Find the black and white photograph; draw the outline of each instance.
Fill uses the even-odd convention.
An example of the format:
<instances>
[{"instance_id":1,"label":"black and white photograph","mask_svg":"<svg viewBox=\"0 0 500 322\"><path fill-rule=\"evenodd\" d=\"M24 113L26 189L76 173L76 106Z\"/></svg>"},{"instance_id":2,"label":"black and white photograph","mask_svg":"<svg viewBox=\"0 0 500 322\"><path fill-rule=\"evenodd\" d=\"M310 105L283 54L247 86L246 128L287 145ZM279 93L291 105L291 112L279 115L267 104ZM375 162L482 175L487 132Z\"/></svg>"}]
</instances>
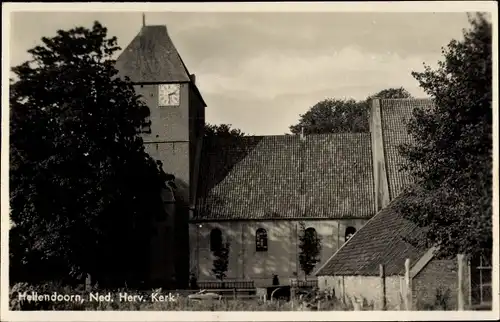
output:
<instances>
[{"instance_id":1,"label":"black and white photograph","mask_svg":"<svg viewBox=\"0 0 500 322\"><path fill-rule=\"evenodd\" d=\"M2 250L1 320L34 320L66 314L72 320L103 320L97 311L130 311L114 319L149 320L148 314L171 311L155 318L181 321L279 321L357 320L488 319L498 318L498 18L496 2L470 2L426 3L412 2L334 3L221 3L151 4L129 3L3 4L1 180Z\"/></svg>"}]
</instances>

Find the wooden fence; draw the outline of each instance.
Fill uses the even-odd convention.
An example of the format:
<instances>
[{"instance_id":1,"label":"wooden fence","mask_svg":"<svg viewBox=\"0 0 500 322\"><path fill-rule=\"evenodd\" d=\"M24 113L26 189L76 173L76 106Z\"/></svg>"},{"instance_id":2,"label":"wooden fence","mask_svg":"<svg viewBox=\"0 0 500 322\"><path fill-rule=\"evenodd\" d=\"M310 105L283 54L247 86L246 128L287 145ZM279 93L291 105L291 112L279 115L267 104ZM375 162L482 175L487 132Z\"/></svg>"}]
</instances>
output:
<instances>
[{"instance_id":1,"label":"wooden fence","mask_svg":"<svg viewBox=\"0 0 500 322\"><path fill-rule=\"evenodd\" d=\"M316 279L312 279L314 280L291 280L291 285L292 287L303 288L317 288L318 286L318 280Z\"/></svg>"},{"instance_id":2,"label":"wooden fence","mask_svg":"<svg viewBox=\"0 0 500 322\"><path fill-rule=\"evenodd\" d=\"M210 289L208 290L220 289L224 290L231 289L229 290L236 289L253 289L255 288L254 281L222 281L224 282L216 281L203 281L197 283L199 289Z\"/></svg>"},{"instance_id":3,"label":"wooden fence","mask_svg":"<svg viewBox=\"0 0 500 322\"><path fill-rule=\"evenodd\" d=\"M240 299L255 299L259 297L256 293L256 289L254 288L222 288L220 289L207 289L208 292L213 293L220 295L221 300L222 299L231 299L235 300ZM192 292L189 294L194 294L197 292Z\"/></svg>"}]
</instances>

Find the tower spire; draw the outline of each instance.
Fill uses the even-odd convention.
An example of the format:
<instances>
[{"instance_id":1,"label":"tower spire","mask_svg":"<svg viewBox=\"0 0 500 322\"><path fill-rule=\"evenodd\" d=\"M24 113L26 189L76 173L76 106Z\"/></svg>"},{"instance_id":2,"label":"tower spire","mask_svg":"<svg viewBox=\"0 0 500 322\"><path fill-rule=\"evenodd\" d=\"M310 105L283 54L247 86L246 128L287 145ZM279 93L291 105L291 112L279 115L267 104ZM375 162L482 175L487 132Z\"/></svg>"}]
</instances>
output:
<instances>
[{"instance_id":1,"label":"tower spire","mask_svg":"<svg viewBox=\"0 0 500 322\"><path fill-rule=\"evenodd\" d=\"M142 16L142 25L144 28L146 24L145 19L145 13L143 13Z\"/></svg>"}]
</instances>

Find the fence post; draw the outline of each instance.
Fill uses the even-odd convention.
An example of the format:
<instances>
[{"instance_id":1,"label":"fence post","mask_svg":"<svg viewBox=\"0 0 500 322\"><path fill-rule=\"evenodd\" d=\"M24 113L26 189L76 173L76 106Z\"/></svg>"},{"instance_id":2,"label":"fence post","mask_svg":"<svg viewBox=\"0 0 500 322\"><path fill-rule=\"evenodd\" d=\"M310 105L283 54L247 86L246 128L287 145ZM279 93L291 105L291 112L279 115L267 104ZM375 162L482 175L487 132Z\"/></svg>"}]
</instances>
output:
<instances>
[{"instance_id":1,"label":"fence post","mask_svg":"<svg viewBox=\"0 0 500 322\"><path fill-rule=\"evenodd\" d=\"M465 310L465 290L464 286L465 272L465 257L462 253L457 255L458 273L458 278L457 282L458 286L457 295L458 295L457 304L457 308L460 312L461 311Z\"/></svg>"},{"instance_id":2,"label":"fence post","mask_svg":"<svg viewBox=\"0 0 500 322\"><path fill-rule=\"evenodd\" d=\"M381 286L380 284L381 290L381 299L380 307L381 305L381 310L385 310L386 308L386 292L385 273L385 266L382 264L380 264L379 267L379 272L380 280Z\"/></svg>"},{"instance_id":3,"label":"fence post","mask_svg":"<svg viewBox=\"0 0 500 322\"><path fill-rule=\"evenodd\" d=\"M408 257L405 262L405 280L406 292L404 300L405 300L405 307L407 311L411 311L412 309L412 299L413 301L412 294L412 280L410 274L410 260Z\"/></svg>"},{"instance_id":4,"label":"fence post","mask_svg":"<svg viewBox=\"0 0 500 322\"><path fill-rule=\"evenodd\" d=\"M233 298L235 301L237 296L236 295L236 288L233 288Z\"/></svg>"},{"instance_id":5,"label":"fence post","mask_svg":"<svg viewBox=\"0 0 500 322\"><path fill-rule=\"evenodd\" d=\"M342 291L342 301L344 305L347 303L346 298L345 287L344 276L342 275L341 285Z\"/></svg>"},{"instance_id":6,"label":"fence post","mask_svg":"<svg viewBox=\"0 0 500 322\"><path fill-rule=\"evenodd\" d=\"M352 298L351 296L351 300L353 307L354 311L361 311L361 306L359 302L358 302L356 297L354 295Z\"/></svg>"},{"instance_id":7,"label":"fence post","mask_svg":"<svg viewBox=\"0 0 500 322\"><path fill-rule=\"evenodd\" d=\"M85 288L87 292L91 291L92 286L91 279L91 275L89 274L87 274L85 280Z\"/></svg>"}]
</instances>

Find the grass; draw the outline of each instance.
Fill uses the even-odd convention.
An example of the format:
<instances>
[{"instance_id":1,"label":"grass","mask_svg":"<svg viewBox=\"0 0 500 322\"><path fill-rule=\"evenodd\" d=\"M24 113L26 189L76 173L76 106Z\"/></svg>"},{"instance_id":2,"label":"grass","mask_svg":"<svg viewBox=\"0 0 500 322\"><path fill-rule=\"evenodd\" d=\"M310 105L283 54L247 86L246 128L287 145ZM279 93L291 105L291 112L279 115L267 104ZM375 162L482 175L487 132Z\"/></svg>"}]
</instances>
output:
<instances>
[{"instance_id":1,"label":"grass","mask_svg":"<svg viewBox=\"0 0 500 322\"><path fill-rule=\"evenodd\" d=\"M113 290L97 289L86 291L82 285L75 288L60 285L56 283L48 283L40 285L29 285L25 283L19 283L10 288L10 310L33 310L82 311L107 311L111 310L124 311L255 311L314 311L318 310L329 311L374 310L374 303L363 298L349 299L345 303L324 293L317 292L306 299L300 299L292 302L283 300L263 301L255 298L243 299L223 298L219 300L209 300L199 301L187 299L187 295L196 291L188 291L170 292L159 289L148 291L139 291L125 288ZM58 295L74 295L73 300L52 301L49 297L47 301L33 301L21 300L19 296L23 294L29 295L33 294L53 296ZM428 310L443 309L443 294L439 293L436 297L436 304L418 308ZM98 293L103 297L101 301L90 300L90 293L94 294ZM137 297L132 300L120 300L119 294L125 294ZM397 310L400 308L392 308L388 307L387 310ZM83 301L78 300L76 296L80 296ZM168 298L169 292L173 297ZM156 296L152 296L153 292Z\"/></svg>"},{"instance_id":2,"label":"grass","mask_svg":"<svg viewBox=\"0 0 500 322\"><path fill-rule=\"evenodd\" d=\"M211 300L199 301L187 299L187 292L171 292L175 300L154 302L151 294L163 295L167 299L169 291L156 290L146 291L137 291L125 288L113 290L95 289L88 292L82 286L73 288L52 283L48 283L40 285L29 285L25 283L19 283L10 288L10 310L61 310L83 311L88 310L92 311L99 310L127 310L160 311L164 310L173 311L288 311L317 310L317 304L298 300L293 302L281 300L265 301L257 299L241 299L223 298L219 300ZM29 295L34 294L51 296L74 295L71 301L53 301L49 299L45 301L28 301L19 297L24 294ZM322 301L320 310L353 310L352 306L345 305L335 300ZM96 294L98 291L101 296L111 294L110 298L106 298L102 301L90 301L89 293ZM143 299L137 298L131 301L120 301L119 294L127 293L129 295L143 296ZM83 302L79 301L77 296L83 297ZM159 295L155 299L161 299Z\"/></svg>"}]
</instances>

